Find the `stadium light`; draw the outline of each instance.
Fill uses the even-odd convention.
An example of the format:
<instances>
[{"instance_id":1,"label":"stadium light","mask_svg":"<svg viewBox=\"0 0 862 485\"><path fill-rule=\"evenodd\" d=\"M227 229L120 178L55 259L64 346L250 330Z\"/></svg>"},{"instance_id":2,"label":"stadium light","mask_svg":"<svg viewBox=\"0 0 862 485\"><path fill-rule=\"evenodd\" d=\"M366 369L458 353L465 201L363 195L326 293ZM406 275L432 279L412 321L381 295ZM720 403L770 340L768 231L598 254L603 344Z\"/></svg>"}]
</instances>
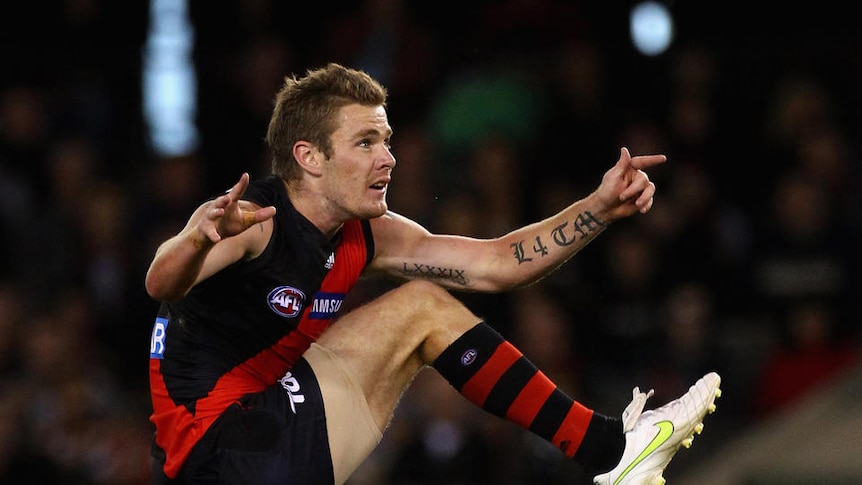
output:
<instances>
[{"instance_id":1,"label":"stadium light","mask_svg":"<svg viewBox=\"0 0 862 485\"><path fill-rule=\"evenodd\" d=\"M674 23L671 13L665 5L656 1L643 1L633 7L630 14L630 32L633 44L640 53L649 56L656 56L666 51L672 42L674 33Z\"/></svg>"},{"instance_id":2,"label":"stadium light","mask_svg":"<svg viewBox=\"0 0 862 485\"><path fill-rule=\"evenodd\" d=\"M179 156L189 154L198 148L199 136L195 123L197 106L197 80L191 56L194 42L194 33L188 17L187 0L150 0L150 23L143 58L143 110L148 129L150 148L159 156Z\"/></svg>"}]
</instances>

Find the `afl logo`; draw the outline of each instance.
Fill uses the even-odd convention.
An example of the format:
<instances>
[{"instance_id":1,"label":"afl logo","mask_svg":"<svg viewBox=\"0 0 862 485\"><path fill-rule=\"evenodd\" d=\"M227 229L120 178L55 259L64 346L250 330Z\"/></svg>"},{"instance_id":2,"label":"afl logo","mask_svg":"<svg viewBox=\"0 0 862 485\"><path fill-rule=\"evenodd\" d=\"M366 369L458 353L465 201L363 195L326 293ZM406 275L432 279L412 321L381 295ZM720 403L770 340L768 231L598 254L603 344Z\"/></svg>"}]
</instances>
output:
<instances>
[{"instance_id":1,"label":"afl logo","mask_svg":"<svg viewBox=\"0 0 862 485\"><path fill-rule=\"evenodd\" d=\"M476 360L478 353L475 349L469 349L463 353L461 357L461 363L463 366L467 366L471 364Z\"/></svg>"},{"instance_id":2,"label":"afl logo","mask_svg":"<svg viewBox=\"0 0 862 485\"><path fill-rule=\"evenodd\" d=\"M275 313L283 317L290 318L296 317L300 313L305 297L304 293L298 289L288 286L281 286L272 290L268 296L268 305Z\"/></svg>"}]
</instances>

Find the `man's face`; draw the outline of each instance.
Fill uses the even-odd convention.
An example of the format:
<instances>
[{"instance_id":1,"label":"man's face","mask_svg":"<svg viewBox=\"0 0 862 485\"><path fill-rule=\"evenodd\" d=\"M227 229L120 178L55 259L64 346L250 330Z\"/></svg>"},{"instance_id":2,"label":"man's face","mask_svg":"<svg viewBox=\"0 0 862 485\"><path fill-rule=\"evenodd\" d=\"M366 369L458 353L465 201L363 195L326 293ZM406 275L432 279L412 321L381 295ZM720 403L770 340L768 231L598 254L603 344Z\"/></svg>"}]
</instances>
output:
<instances>
[{"instance_id":1,"label":"man's face","mask_svg":"<svg viewBox=\"0 0 862 485\"><path fill-rule=\"evenodd\" d=\"M373 107L351 104L341 108L336 116L337 127L331 138L332 144L332 156L322 163L323 195L328 207L336 216L345 220L355 218L374 218L382 215L387 211L386 194L392 170L396 163L388 145L393 131L389 125L385 108L381 106Z\"/></svg>"}]
</instances>

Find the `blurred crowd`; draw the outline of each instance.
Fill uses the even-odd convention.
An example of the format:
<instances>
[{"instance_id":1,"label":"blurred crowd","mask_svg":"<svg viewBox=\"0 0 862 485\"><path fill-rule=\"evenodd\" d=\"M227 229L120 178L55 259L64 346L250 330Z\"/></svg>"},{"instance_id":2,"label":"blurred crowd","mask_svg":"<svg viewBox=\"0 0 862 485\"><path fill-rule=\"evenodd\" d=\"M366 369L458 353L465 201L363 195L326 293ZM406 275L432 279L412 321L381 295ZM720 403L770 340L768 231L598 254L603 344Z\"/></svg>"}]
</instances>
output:
<instances>
[{"instance_id":1,"label":"blurred crowd","mask_svg":"<svg viewBox=\"0 0 862 485\"><path fill-rule=\"evenodd\" d=\"M649 173L659 189L652 212L616 223L560 270L532 287L502 295L457 295L495 326L572 396L604 414L618 414L630 399L632 387L655 388L654 405L676 397L708 369L722 373L724 393L697 446L674 460L668 478L735 433L775 414L859 362L860 245L862 237L862 153L859 145L862 67L859 44L839 12L795 14L783 30L755 28L758 20L709 11L709 5L676 6L681 19L675 44L661 56L645 57L632 50L626 28L626 3L598 6L563 0L477 1L447 10L430 1L368 0L303 6L269 0L190 3L197 67L199 148L183 156L159 157L150 147L141 112L141 52L147 30L148 2L51 0L27 3L0 17L0 297L0 483L145 484L151 435L147 374L149 336L157 305L143 290L143 276L158 243L179 230L198 203L232 185L244 170L259 178L269 171L263 139L274 96L286 75L334 61L366 70L390 88L389 115L397 164L389 194L390 207L436 231L490 238L548 215L590 192L626 145L633 154L666 153L670 161ZM357 484L512 484L569 483L579 472L548 445L497 418L481 415L435 374L426 371L408 391L381 446L350 482ZM357 302L387 289L389 282L364 281L350 297Z\"/></svg>"}]
</instances>

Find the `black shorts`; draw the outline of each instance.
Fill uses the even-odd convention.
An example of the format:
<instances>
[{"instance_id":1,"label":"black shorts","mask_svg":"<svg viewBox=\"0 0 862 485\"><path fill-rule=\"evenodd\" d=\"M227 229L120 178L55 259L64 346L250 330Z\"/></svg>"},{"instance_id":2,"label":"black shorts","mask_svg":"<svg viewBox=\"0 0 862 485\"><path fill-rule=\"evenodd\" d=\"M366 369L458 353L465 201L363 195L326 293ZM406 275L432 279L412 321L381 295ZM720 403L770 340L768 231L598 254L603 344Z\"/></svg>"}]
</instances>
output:
<instances>
[{"instance_id":1,"label":"black shorts","mask_svg":"<svg viewBox=\"0 0 862 485\"><path fill-rule=\"evenodd\" d=\"M182 468L176 480L167 480L160 468L165 461L155 456L153 484L251 484L330 485L334 483L334 474L328 439L323 399L318 382L307 361L303 357L280 382L259 393L245 396L240 404L231 405L213 424L194 448Z\"/></svg>"}]
</instances>

